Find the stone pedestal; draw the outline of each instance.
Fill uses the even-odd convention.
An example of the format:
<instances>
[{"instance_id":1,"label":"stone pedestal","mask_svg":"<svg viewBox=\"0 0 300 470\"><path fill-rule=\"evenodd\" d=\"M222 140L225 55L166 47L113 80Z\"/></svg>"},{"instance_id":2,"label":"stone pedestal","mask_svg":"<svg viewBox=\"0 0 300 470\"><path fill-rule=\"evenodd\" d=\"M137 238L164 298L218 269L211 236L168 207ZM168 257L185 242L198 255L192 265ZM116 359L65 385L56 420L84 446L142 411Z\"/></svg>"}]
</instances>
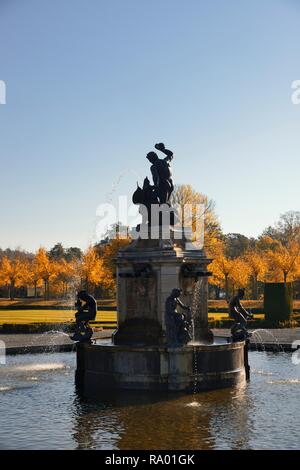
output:
<instances>
[{"instance_id":1,"label":"stone pedestal","mask_svg":"<svg viewBox=\"0 0 300 470\"><path fill-rule=\"evenodd\" d=\"M208 329L208 319L207 298L208 280L207 266L210 261L203 252L194 250L186 251L184 248L163 240L139 240L120 252L117 259L118 317L118 328L113 337L114 345L166 345L165 316L165 301L175 287L182 289L182 301L192 307L195 329L195 341L206 341L212 337Z\"/></svg>"}]
</instances>

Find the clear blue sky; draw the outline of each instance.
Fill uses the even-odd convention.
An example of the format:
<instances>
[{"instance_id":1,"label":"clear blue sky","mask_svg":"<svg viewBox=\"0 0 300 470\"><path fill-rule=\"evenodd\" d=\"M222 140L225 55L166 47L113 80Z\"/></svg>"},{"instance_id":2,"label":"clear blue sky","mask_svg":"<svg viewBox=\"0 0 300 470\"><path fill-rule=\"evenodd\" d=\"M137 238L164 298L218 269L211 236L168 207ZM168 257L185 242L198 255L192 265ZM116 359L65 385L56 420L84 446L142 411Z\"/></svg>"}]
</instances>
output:
<instances>
[{"instance_id":1,"label":"clear blue sky","mask_svg":"<svg viewBox=\"0 0 300 470\"><path fill-rule=\"evenodd\" d=\"M300 192L300 107L291 104L291 82L300 78L300 9L298 0L42 0L0 0L0 79L7 83L7 105L0 105L1 215L0 248L21 246L32 251L42 245L49 247L60 241L67 246L86 246L93 239L97 205L110 199L113 184L118 183L114 193L126 194L134 190L138 173L140 180L150 172L145 156L155 142L162 141L175 151L174 176L176 183L188 183L215 200L217 212L225 232L238 232L255 236L287 210L299 210Z\"/></svg>"}]
</instances>

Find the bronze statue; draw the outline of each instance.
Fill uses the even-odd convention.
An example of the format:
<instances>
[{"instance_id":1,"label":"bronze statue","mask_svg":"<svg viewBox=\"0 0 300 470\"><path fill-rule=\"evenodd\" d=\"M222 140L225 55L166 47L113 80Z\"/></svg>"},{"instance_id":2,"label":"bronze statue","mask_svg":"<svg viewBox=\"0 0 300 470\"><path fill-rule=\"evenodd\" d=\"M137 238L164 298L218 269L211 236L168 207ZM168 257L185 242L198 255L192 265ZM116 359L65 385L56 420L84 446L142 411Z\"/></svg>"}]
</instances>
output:
<instances>
[{"instance_id":1,"label":"bronze statue","mask_svg":"<svg viewBox=\"0 0 300 470\"><path fill-rule=\"evenodd\" d=\"M152 186L148 178L145 178L142 189L139 185L133 195L132 200L134 204L139 204L140 206L139 212L142 216L142 227L151 226L151 211L156 209L154 220L154 225L162 226L165 220L169 220L168 225L174 226L176 218L176 214L169 201L174 188L170 163L173 158L173 152L165 148L163 142L155 145L156 149L161 151L167 156L163 159L159 159L158 155L154 152L149 152L147 155L147 159L152 163L151 170L153 180L153 184ZM165 216L167 215L168 219L164 219L161 211L163 211ZM141 225L137 225L137 229L138 233L141 229ZM166 206L160 207L160 206L166 203Z\"/></svg>"},{"instance_id":2,"label":"bronze statue","mask_svg":"<svg viewBox=\"0 0 300 470\"><path fill-rule=\"evenodd\" d=\"M170 163L173 158L173 152L165 148L165 146L163 143L155 144L155 148L165 154L167 156L161 160L155 152L149 152L146 157L152 165L151 170L154 186L156 189L160 204L169 204L170 197L174 189L172 178L172 173Z\"/></svg>"},{"instance_id":3,"label":"bronze statue","mask_svg":"<svg viewBox=\"0 0 300 470\"><path fill-rule=\"evenodd\" d=\"M239 289L236 296L231 299L229 303L229 313L230 317L234 319L235 323L231 329L232 341L238 341L243 340L248 338L252 335L247 330L247 319L253 318L253 315L246 311L242 305L241 302L245 295L245 289Z\"/></svg>"},{"instance_id":4,"label":"bronze statue","mask_svg":"<svg viewBox=\"0 0 300 470\"><path fill-rule=\"evenodd\" d=\"M179 346L187 343L192 340L192 336L190 332L192 319L191 316L191 308L183 303L179 298L181 294L181 289L175 288L167 299L165 309L165 317L166 331L167 341L168 345L173 346ZM177 305L187 312L186 314L177 312Z\"/></svg>"},{"instance_id":5,"label":"bronze statue","mask_svg":"<svg viewBox=\"0 0 300 470\"><path fill-rule=\"evenodd\" d=\"M89 321L95 320L97 312L97 304L95 299L84 290L77 293L77 299L75 305L77 311L75 315L76 320L75 329L75 334L70 338L74 341L80 341L78 342L86 341L90 341L93 333L92 329L89 325Z\"/></svg>"},{"instance_id":6,"label":"bronze statue","mask_svg":"<svg viewBox=\"0 0 300 470\"><path fill-rule=\"evenodd\" d=\"M142 216L142 226L147 224L151 225L151 208L152 204L158 205L159 201L156 189L152 184L151 186L149 179L146 177L143 184L143 189L138 186L132 197L133 204L138 204L144 208L140 207L139 212ZM137 230L139 231L140 227L138 225Z\"/></svg>"}]
</instances>

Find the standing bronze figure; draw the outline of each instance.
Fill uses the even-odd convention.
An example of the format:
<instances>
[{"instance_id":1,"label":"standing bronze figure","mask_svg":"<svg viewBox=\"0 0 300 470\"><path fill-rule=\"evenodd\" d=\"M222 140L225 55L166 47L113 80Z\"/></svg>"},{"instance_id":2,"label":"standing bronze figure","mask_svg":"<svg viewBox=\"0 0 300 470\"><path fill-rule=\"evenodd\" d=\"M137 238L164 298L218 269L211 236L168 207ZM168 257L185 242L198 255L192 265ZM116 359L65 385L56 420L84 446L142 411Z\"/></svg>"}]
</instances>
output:
<instances>
[{"instance_id":1,"label":"standing bronze figure","mask_svg":"<svg viewBox=\"0 0 300 470\"><path fill-rule=\"evenodd\" d=\"M234 319L235 323L231 329L232 341L240 341L248 338L252 335L247 330L247 320L253 318L253 315L251 314L242 306L241 301L245 295L245 289L239 289L237 295L232 298L229 303L229 314L232 319Z\"/></svg>"},{"instance_id":2,"label":"standing bronze figure","mask_svg":"<svg viewBox=\"0 0 300 470\"><path fill-rule=\"evenodd\" d=\"M86 341L90 341L93 334L93 331L89 324L89 321L95 320L97 312L97 304L95 299L84 290L77 293L77 300L75 304L77 311L75 315L76 320L74 336L73 334L70 338L74 341L78 341L81 342Z\"/></svg>"},{"instance_id":3,"label":"standing bronze figure","mask_svg":"<svg viewBox=\"0 0 300 470\"><path fill-rule=\"evenodd\" d=\"M192 319L191 308L183 303L179 298L181 294L181 289L176 288L172 290L170 295L166 301L165 314L166 334L167 338L167 342L169 346L179 346L188 343L193 338L190 332ZM186 314L177 311L177 306L186 311Z\"/></svg>"},{"instance_id":4,"label":"standing bronze figure","mask_svg":"<svg viewBox=\"0 0 300 470\"><path fill-rule=\"evenodd\" d=\"M165 148L165 146L163 143L155 144L155 148L165 154L167 156L161 160L155 152L150 152L147 154L147 158L152 165L151 170L154 186L156 189L160 204L169 204L170 198L174 188L172 177L172 172L170 164L173 158L173 152Z\"/></svg>"}]
</instances>

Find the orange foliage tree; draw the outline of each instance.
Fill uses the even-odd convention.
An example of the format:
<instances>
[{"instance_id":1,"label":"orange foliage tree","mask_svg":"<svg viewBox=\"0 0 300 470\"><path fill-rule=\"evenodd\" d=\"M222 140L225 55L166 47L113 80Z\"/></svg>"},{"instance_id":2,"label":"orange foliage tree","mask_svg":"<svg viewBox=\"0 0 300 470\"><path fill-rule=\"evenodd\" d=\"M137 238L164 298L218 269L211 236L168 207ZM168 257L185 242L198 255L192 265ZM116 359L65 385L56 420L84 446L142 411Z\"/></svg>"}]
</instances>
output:
<instances>
[{"instance_id":1,"label":"orange foliage tree","mask_svg":"<svg viewBox=\"0 0 300 470\"><path fill-rule=\"evenodd\" d=\"M207 251L208 256L213 259L212 263L208 266L212 272L212 276L210 279L210 284L211 284L225 290L226 298L229 301L230 292L234 293L234 289L242 287L246 287L249 283L250 271L245 261L241 258L232 258L226 255L226 245L224 241L217 238L212 240L210 247Z\"/></svg>"},{"instance_id":2,"label":"orange foliage tree","mask_svg":"<svg viewBox=\"0 0 300 470\"><path fill-rule=\"evenodd\" d=\"M70 295L74 295L76 290L80 284L80 264L78 260L73 259L68 262L64 258L56 262L56 272L57 272L55 280L55 286L62 297L65 297Z\"/></svg>"},{"instance_id":3,"label":"orange foliage tree","mask_svg":"<svg viewBox=\"0 0 300 470\"><path fill-rule=\"evenodd\" d=\"M254 300L258 299L258 282L263 280L264 282L268 267L266 256L265 257L264 253L260 253L255 249L251 250L248 250L245 254L243 258L249 272L252 283L252 296Z\"/></svg>"},{"instance_id":4,"label":"orange foliage tree","mask_svg":"<svg viewBox=\"0 0 300 470\"><path fill-rule=\"evenodd\" d=\"M268 250L267 255L268 259L269 271L270 278L274 281L287 283L288 281L293 282L299 277L300 265L300 245L297 241L291 240L286 246L281 243L278 244L275 250Z\"/></svg>"},{"instance_id":5,"label":"orange foliage tree","mask_svg":"<svg viewBox=\"0 0 300 470\"><path fill-rule=\"evenodd\" d=\"M245 261L241 258L236 258L232 260L231 261L231 269L228 277L231 285L232 290L232 294L234 294L236 289L239 288L244 288L248 285L250 276L250 270L248 266Z\"/></svg>"},{"instance_id":6,"label":"orange foliage tree","mask_svg":"<svg viewBox=\"0 0 300 470\"><path fill-rule=\"evenodd\" d=\"M82 282L87 290L98 285L104 277L105 273L103 267L103 261L98 254L96 248L91 246L85 251L82 261L80 265L80 273Z\"/></svg>"},{"instance_id":7,"label":"orange foliage tree","mask_svg":"<svg viewBox=\"0 0 300 470\"><path fill-rule=\"evenodd\" d=\"M187 184L175 185L175 187L171 197L171 206L177 206L179 210L177 215L178 215L180 224L184 224L186 227L190 226L194 235L194 240L196 237L196 224L197 218L204 218L204 245L207 250L214 242L215 237L219 235L221 231L220 228L220 224L214 210L214 201L210 199L205 195L193 189L191 185ZM189 205L191 206L191 214L184 213L184 208ZM195 209L197 205L201 206L200 212ZM188 219L183 221L184 216ZM197 235L200 239L199 233Z\"/></svg>"},{"instance_id":8,"label":"orange foliage tree","mask_svg":"<svg viewBox=\"0 0 300 470\"><path fill-rule=\"evenodd\" d=\"M57 274L57 267L56 263L50 260L45 249L41 247L37 252L35 256L35 260L34 260L37 272L38 277L43 280L44 286L44 294L45 300L49 300L49 294L50 290L49 289L50 281L54 279Z\"/></svg>"},{"instance_id":9,"label":"orange foliage tree","mask_svg":"<svg viewBox=\"0 0 300 470\"><path fill-rule=\"evenodd\" d=\"M213 261L209 266L209 268L212 272L213 275L210 282L213 284L218 286L224 289L226 294L226 298L229 299L229 285L230 275L234 267L234 261L226 256L224 253L220 253Z\"/></svg>"},{"instance_id":10,"label":"orange foliage tree","mask_svg":"<svg viewBox=\"0 0 300 470\"><path fill-rule=\"evenodd\" d=\"M113 239L103 247L102 256L103 263L103 267L105 275L101 282L102 286L113 294L115 294L116 290L116 258L119 250L126 247L130 242L130 238L122 238L116 237L118 238Z\"/></svg>"},{"instance_id":11,"label":"orange foliage tree","mask_svg":"<svg viewBox=\"0 0 300 470\"><path fill-rule=\"evenodd\" d=\"M14 294L15 288L23 285L24 279L26 275L25 268L25 264L21 257L15 257L14 259L10 259L6 256L4 256L1 261L0 270L0 283L7 286L9 291L9 296L12 301L14 298Z\"/></svg>"},{"instance_id":12,"label":"orange foliage tree","mask_svg":"<svg viewBox=\"0 0 300 470\"><path fill-rule=\"evenodd\" d=\"M37 289L43 285L43 279L42 281L39 265L35 256L34 258L29 261L27 261L27 267L28 265L26 272L27 272L26 279L26 284L29 286L33 286L34 288L34 297L37 297Z\"/></svg>"}]
</instances>

